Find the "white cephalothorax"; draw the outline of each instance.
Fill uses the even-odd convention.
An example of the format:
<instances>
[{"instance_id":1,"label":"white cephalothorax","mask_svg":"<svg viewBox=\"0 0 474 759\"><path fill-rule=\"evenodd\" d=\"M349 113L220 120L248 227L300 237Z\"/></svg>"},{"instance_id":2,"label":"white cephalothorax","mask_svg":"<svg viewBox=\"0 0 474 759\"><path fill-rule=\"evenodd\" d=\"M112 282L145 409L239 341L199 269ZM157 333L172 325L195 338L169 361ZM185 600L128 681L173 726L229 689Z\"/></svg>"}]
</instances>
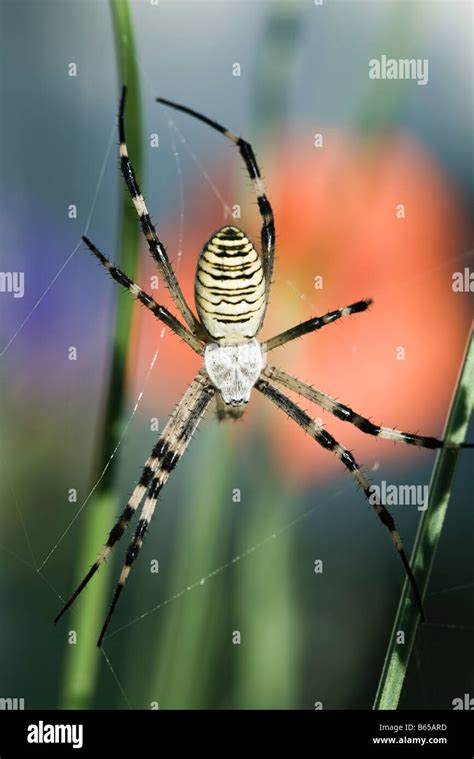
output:
<instances>
[{"instance_id":1,"label":"white cephalothorax","mask_svg":"<svg viewBox=\"0 0 474 759\"><path fill-rule=\"evenodd\" d=\"M206 370L213 384L220 392L225 404L240 405L249 401L251 390L264 367L264 360L259 342L255 338L238 344L221 345L214 343L208 344L205 349L204 360Z\"/></svg>"}]
</instances>

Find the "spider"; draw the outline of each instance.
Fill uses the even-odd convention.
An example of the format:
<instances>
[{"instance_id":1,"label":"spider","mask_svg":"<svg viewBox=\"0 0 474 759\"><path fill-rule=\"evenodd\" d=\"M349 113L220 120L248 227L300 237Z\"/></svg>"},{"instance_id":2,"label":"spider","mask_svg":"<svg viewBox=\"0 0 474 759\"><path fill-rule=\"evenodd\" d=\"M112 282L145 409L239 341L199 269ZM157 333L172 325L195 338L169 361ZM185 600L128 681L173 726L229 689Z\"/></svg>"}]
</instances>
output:
<instances>
[{"instance_id":1,"label":"spider","mask_svg":"<svg viewBox=\"0 0 474 759\"><path fill-rule=\"evenodd\" d=\"M390 440L432 449L474 447L467 443L459 444L379 426L332 397L266 363L266 355L276 348L347 316L367 310L373 300L365 299L305 321L263 342L257 340L266 312L272 278L275 246L274 218L252 146L217 122L189 108L158 97L158 102L194 117L222 134L237 146L253 185L262 222L260 254L243 229L228 224L213 232L200 252L195 278L195 302L198 318L192 311L185 299L164 247L151 220L128 153L125 134L126 87L122 88L119 112L120 165L123 175L151 254L157 264L185 324L145 292L113 263L84 235L83 241L109 274L203 359L203 365L176 407L151 453L126 506L111 530L106 543L95 562L56 618L56 623L83 590L130 525L132 518L144 499L141 512L97 645L101 646L117 604L142 545L156 506L158 497L189 443L198 425L214 398L219 419L237 418L242 415L254 387L291 418L321 446L334 454L349 471L389 533L402 562L422 619L424 614L421 596L392 516L377 496L364 473L350 452L278 388L292 391L367 434Z\"/></svg>"}]
</instances>

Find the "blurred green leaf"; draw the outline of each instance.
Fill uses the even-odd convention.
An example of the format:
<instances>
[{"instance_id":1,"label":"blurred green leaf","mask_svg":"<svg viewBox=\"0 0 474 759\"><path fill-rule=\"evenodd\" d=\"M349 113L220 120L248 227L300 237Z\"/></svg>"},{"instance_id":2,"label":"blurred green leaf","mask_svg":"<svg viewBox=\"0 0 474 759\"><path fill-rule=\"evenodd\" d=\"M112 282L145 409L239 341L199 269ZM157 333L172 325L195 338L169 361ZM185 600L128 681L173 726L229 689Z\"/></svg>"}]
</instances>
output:
<instances>
[{"instance_id":1,"label":"blurred green leaf","mask_svg":"<svg viewBox=\"0 0 474 759\"><path fill-rule=\"evenodd\" d=\"M60 703L61 708L89 708L95 695L98 667L102 655L95 644L104 620L110 598L110 584L103 571L86 590L78 603L73 625L77 635L77 644L67 646ZM124 295L118 298L113 350L103 416L100 423L100 436L92 478L93 483L97 482L116 445L124 409L125 373L133 303L132 298ZM139 86L134 47L132 23L127 0L111 0L110 5L116 43L119 83L128 85L127 112L127 141L136 172L140 176L142 153L140 143L141 124ZM120 508L115 491L115 478L118 459L117 455L110 462L81 520L81 532L78 538L79 546L75 559L74 588L79 583L103 543ZM127 193L124 192L120 214L121 222L119 234L120 246L119 265L133 279L137 266L140 230L135 211ZM90 265L90 261L84 256L84 265ZM104 278L104 287L111 284Z\"/></svg>"},{"instance_id":2,"label":"blurred green leaf","mask_svg":"<svg viewBox=\"0 0 474 759\"><path fill-rule=\"evenodd\" d=\"M445 519L457 462L460 451L451 449L442 449L438 455L429 488L428 508L424 512L419 524L411 559L411 565L423 598L428 586L432 568ZM419 622L419 613L409 583L405 581L388 648L373 708L379 710L393 710L397 709L414 644ZM474 334L472 331L470 338L449 415L444 438L454 442L463 442L465 437L474 403ZM406 636L404 644L397 643L397 635L402 630Z\"/></svg>"}]
</instances>

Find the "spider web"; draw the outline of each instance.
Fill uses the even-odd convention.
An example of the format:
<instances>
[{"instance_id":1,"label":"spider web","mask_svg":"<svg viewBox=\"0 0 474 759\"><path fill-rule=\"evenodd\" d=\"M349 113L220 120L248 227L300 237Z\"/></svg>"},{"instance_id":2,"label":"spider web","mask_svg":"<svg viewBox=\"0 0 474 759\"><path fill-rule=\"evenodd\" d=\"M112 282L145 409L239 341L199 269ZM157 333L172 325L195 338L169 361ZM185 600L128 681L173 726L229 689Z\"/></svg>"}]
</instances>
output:
<instances>
[{"instance_id":1,"label":"spider web","mask_svg":"<svg viewBox=\"0 0 474 759\"><path fill-rule=\"evenodd\" d=\"M140 383L140 389L133 405L124 422L119 438L100 475L68 524L41 561L38 561L18 500L10 486L11 495L26 542L30 559L29 561L1 543L3 551L38 575L49 590L64 604L65 599L44 574L44 569L78 519L87 505L129 432L130 428L148 388L159 354L159 346L149 360L146 372ZM292 518L276 529L271 529L259 540L202 576L195 578L159 603L151 605L148 609L111 631L107 636L106 641L120 634L154 614L162 611L186 595L194 592L220 575L239 565L257 552L263 551L322 507L322 502ZM175 266L178 273L183 254L183 238L185 219L184 188L181 149L186 152L197 168L201 176L222 206L224 217L230 215L230 206L202 164L173 120L169 116L167 121L175 164L178 187L179 205L178 241ZM72 260L82 243L78 243L67 256L29 312L1 351L0 358L5 355ZM83 234L87 234L91 223L114 142L115 122L110 131ZM117 674L116 667L111 661L106 644L102 649L102 654L111 678L127 707L131 709L133 705ZM453 593L474 588L474 581L430 591L428 596ZM427 271L415 280L421 281L443 268L462 260L466 260L466 254L460 254ZM317 313L317 306L290 280L285 284L304 302L312 313ZM447 630L473 632L473 628L466 625L439 623L427 623L427 627L436 627ZM325 504L355 491L349 481L344 487L335 489L332 495L325 499ZM154 88L149 77L138 62L144 79L150 91L150 96L154 96ZM420 675L423 680L423 669L417 650L414 657ZM373 465L372 471L376 470L380 464L377 460ZM474 251L469 251L467 256L472 257ZM159 339L166 333L163 328ZM345 338L341 329L339 334Z\"/></svg>"}]
</instances>

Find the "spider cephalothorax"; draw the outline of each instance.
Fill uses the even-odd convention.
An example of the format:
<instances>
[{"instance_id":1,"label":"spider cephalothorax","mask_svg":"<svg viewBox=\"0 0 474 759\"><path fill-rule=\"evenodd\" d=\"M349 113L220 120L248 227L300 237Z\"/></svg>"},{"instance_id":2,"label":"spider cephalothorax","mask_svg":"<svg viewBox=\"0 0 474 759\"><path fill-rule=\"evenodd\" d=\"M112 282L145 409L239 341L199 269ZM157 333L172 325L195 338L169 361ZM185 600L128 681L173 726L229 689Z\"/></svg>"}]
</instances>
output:
<instances>
[{"instance_id":1,"label":"spider cephalothorax","mask_svg":"<svg viewBox=\"0 0 474 759\"><path fill-rule=\"evenodd\" d=\"M254 337L241 342L225 344L212 343L206 344L204 365L208 375L215 387L221 394L224 404L238 407L249 401L251 391L258 379L264 366L264 360L260 344Z\"/></svg>"},{"instance_id":2,"label":"spider cephalothorax","mask_svg":"<svg viewBox=\"0 0 474 759\"><path fill-rule=\"evenodd\" d=\"M278 389L278 385L296 393L340 419L352 424L365 433L392 440L434 449L444 447L456 448L473 446L440 441L436 438L410 434L377 425L330 396L277 368L266 366L266 354L283 344L316 330L343 317L366 310L372 301L368 298L299 324L262 343L256 337L262 325L268 301L273 269L275 234L273 214L251 145L214 121L189 108L159 99L163 103L193 116L224 135L238 147L254 187L262 220L260 254L245 233L238 227L227 225L214 232L202 249L198 262L195 283L195 296L198 319L192 312L184 297L164 247L158 237L139 188L126 146L124 120L126 89L123 88L119 114L120 160L123 175L151 253L161 272L186 326L167 309L159 304L105 257L89 239L83 238L88 247L115 280L123 286L204 360L203 366L176 407L145 465L141 476L98 558L57 617L56 622L73 602L126 531L140 504L144 502L111 605L98 641L100 645L156 508L158 496L187 446L211 401L215 400L219 419L235 418L241 415L254 387L281 409L320 445L334 454L350 472L389 533L403 563L422 616L423 612L421 597L393 519L350 452L295 403Z\"/></svg>"}]
</instances>

